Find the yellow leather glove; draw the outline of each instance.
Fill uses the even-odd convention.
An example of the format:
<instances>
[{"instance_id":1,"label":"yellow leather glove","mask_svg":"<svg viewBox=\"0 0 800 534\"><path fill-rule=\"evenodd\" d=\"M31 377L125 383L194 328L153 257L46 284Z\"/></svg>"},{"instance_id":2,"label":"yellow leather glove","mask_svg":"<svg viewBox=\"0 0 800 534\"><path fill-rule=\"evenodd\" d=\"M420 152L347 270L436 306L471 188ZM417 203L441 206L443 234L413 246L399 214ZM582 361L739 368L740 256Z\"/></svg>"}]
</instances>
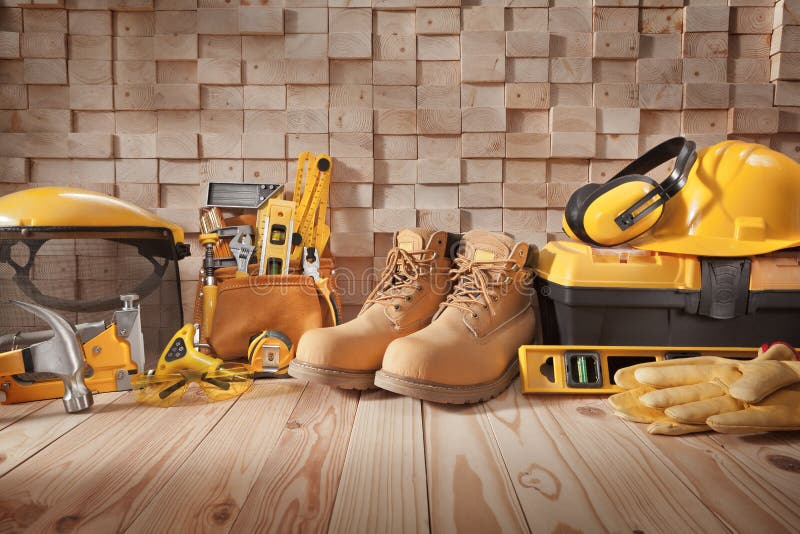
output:
<instances>
[{"instance_id":1,"label":"yellow leather glove","mask_svg":"<svg viewBox=\"0 0 800 534\"><path fill-rule=\"evenodd\" d=\"M640 397L644 394L655 390L648 386L642 386L611 396L609 400L613 407L615 415L630 422L649 424L647 431L652 434L680 435L707 431L711 429L704 423L699 424L683 423L666 415L664 409L650 407L639 401Z\"/></svg>"},{"instance_id":2,"label":"yellow leather glove","mask_svg":"<svg viewBox=\"0 0 800 534\"><path fill-rule=\"evenodd\" d=\"M749 361L732 360L714 357L701 357L648 363L620 370L615 376L615 383L632 391L613 396L610 400L619 416L631 420L637 417L651 424L647 432L658 434L678 434L706 430L705 425L720 432L759 432L771 430L792 430L800 428L800 363L793 348L784 343L775 343L761 348L756 359Z\"/></svg>"}]
</instances>

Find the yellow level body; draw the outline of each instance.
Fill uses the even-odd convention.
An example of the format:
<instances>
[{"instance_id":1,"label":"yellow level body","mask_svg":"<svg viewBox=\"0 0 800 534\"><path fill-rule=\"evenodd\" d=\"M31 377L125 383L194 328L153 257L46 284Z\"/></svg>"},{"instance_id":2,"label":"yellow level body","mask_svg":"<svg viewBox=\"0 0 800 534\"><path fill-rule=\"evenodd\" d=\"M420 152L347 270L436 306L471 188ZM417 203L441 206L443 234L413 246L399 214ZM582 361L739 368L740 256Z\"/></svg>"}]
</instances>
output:
<instances>
[{"instance_id":1,"label":"yellow level body","mask_svg":"<svg viewBox=\"0 0 800 534\"><path fill-rule=\"evenodd\" d=\"M287 274L289 270L294 230L294 220L295 202L271 198L263 209L266 210L263 220L260 246L261 251L258 275L275 274Z\"/></svg>"},{"instance_id":2,"label":"yellow level body","mask_svg":"<svg viewBox=\"0 0 800 534\"><path fill-rule=\"evenodd\" d=\"M638 346L578 346L556 345L524 345L519 348L519 357L522 393L601 394L613 394L624 390L614 384L613 377L617 370L642 363L698 356L714 356L737 359L752 359L758 354L758 348L726 347L668 347Z\"/></svg>"}]
</instances>

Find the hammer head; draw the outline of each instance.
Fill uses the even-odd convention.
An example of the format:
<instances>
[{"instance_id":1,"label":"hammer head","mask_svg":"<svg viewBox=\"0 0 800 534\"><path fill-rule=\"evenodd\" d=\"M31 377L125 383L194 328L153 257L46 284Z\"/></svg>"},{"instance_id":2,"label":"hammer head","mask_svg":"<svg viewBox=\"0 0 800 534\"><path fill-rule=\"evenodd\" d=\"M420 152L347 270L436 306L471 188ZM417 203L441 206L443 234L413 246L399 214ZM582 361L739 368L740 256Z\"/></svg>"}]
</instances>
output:
<instances>
[{"instance_id":1,"label":"hammer head","mask_svg":"<svg viewBox=\"0 0 800 534\"><path fill-rule=\"evenodd\" d=\"M93 403L93 398L84 381L85 361L85 356L82 343L74 326L52 310L34 304L17 301L12 301L17 305L44 320L50 327L53 333L53 338L29 346L33 367L33 372L51 373L57 375L63 382L65 391L63 401L66 411L70 413L80 412L90 407Z\"/></svg>"}]
</instances>

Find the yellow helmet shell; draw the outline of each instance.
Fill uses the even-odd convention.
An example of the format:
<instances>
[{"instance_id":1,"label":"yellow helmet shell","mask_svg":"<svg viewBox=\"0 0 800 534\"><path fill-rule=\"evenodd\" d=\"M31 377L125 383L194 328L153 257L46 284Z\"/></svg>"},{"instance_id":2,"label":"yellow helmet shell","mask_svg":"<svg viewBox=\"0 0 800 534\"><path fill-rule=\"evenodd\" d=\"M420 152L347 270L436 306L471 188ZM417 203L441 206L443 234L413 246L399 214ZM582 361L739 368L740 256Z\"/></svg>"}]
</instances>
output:
<instances>
[{"instance_id":1,"label":"yellow helmet shell","mask_svg":"<svg viewBox=\"0 0 800 534\"><path fill-rule=\"evenodd\" d=\"M124 227L162 228L172 233L174 243L181 243L184 239L184 233L181 227L157 216L148 211L123 200L96 192L74 188L56 187L42 187L23 190L0 197L0 229L21 228L20 227L58 229L101 228L105 229Z\"/></svg>"},{"instance_id":2,"label":"yellow helmet shell","mask_svg":"<svg viewBox=\"0 0 800 534\"><path fill-rule=\"evenodd\" d=\"M758 144L735 141L726 141L699 151L697 160L690 171L686 184L664 207L662 218L651 230L630 243L635 248L653 251L704 256L731 257L757 255L800 245L800 164L785 155Z\"/></svg>"}]
</instances>

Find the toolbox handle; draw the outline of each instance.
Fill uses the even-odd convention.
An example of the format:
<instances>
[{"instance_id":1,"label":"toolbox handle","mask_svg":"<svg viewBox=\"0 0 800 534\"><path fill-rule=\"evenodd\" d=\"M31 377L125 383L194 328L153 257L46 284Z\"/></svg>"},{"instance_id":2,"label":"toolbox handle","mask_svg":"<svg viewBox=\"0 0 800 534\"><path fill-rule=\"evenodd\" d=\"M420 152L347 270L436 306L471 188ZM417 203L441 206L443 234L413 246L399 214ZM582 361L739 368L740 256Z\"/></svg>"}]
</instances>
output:
<instances>
[{"instance_id":1,"label":"toolbox handle","mask_svg":"<svg viewBox=\"0 0 800 534\"><path fill-rule=\"evenodd\" d=\"M701 264L701 289L698 314L717 319L732 319L746 314L748 305L751 267L751 260L747 258L700 258Z\"/></svg>"}]
</instances>

